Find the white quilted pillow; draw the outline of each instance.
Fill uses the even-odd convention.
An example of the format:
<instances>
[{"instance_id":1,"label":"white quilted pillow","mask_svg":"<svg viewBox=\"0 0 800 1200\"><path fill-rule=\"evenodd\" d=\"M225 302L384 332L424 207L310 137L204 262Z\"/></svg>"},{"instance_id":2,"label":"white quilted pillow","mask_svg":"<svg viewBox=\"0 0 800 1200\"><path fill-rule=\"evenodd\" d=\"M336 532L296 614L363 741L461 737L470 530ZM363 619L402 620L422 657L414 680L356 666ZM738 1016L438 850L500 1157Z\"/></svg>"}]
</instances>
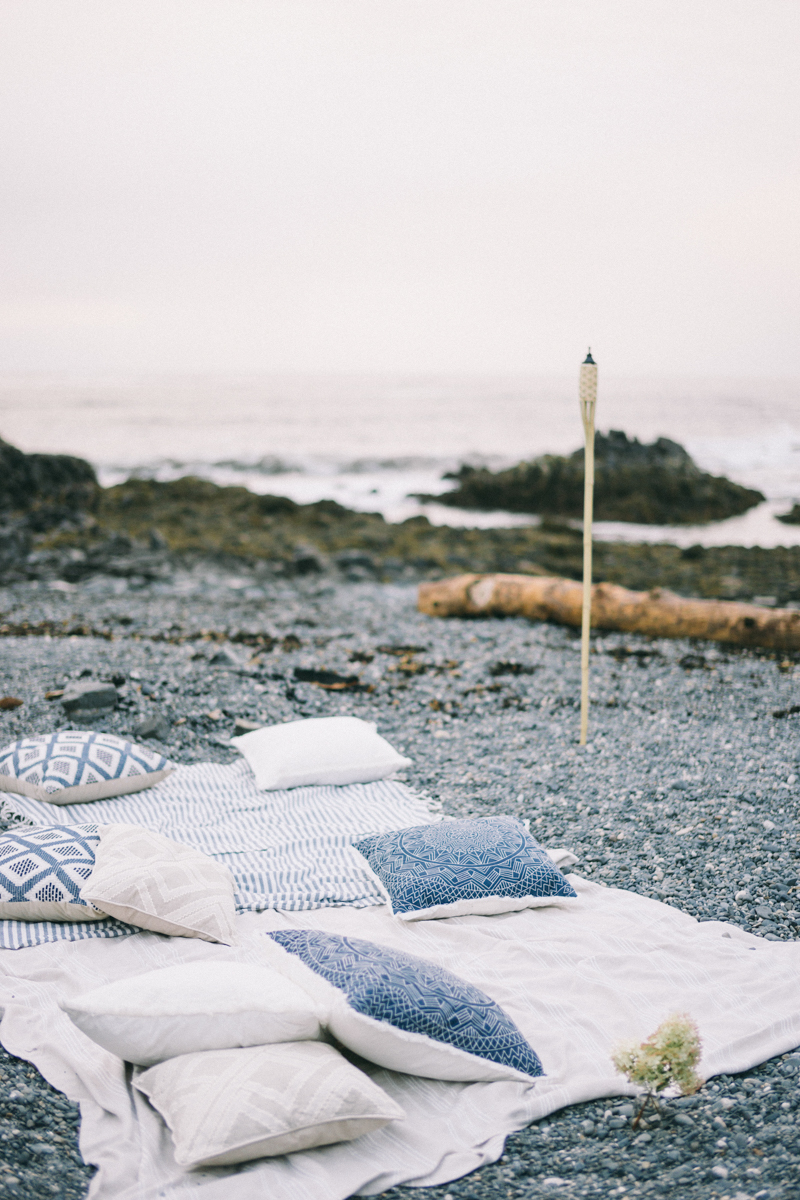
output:
<instances>
[{"instance_id":1,"label":"white quilted pillow","mask_svg":"<svg viewBox=\"0 0 800 1200\"><path fill-rule=\"evenodd\" d=\"M198 938L231 945L235 940L235 915L233 877L228 869L194 848L173 841L139 825L115 824L102 827L93 872L81 891L81 898L106 914L129 924L158 933Z\"/></svg>"},{"instance_id":2,"label":"white quilted pillow","mask_svg":"<svg viewBox=\"0 0 800 1200\"><path fill-rule=\"evenodd\" d=\"M366 1075L353 1066L331 1046L318 1042L305 1042L197 1053L171 1059L148 1069L134 1080L135 1087L146 1095L173 1133L176 1163L186 1167L228 1165L357 1138L405 1115L402 1109Z\"/></svg>"},{"instance_id":3,"label":"white quilted pillow","mask_svg":"<svg viewBox=\"0 0 800 1200\"><path fill-rule=\"evenodd\" d=\"M254 773L257 787L263 791L315 785L344 785L369 782L385 778L399 769L409 766L411 761L401 755L378 733L374 724L354 717L313 718L265 727L232 739L231 743L241 751Z\"/></svg>"},{"instance_id":4,"label":"white quilted pillow","mask_svg":"<svg viewBox=\"0 0 800 1200\"><path fill-rule=\"evenodd\" d=\"M324 1015L315 1002L298 986L268 966L210 959L172 966L121 979L61 1002L61 1007L80 1030L98 1044L128 1062L144 1066L193 1052L318 1039L322 1036L320 1018Z\"/></svg>"}]
</instances>

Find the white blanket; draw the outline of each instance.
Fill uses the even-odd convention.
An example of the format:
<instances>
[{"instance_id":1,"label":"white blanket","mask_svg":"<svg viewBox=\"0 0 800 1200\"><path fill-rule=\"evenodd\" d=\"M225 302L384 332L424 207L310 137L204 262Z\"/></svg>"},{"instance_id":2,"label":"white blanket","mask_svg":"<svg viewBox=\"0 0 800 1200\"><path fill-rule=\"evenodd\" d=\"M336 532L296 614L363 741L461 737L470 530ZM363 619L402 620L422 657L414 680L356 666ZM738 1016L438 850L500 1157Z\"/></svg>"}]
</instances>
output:
<instances>
[{"instance_id":1,"label":"white blanket","mask_svg":"<svg viewBox=\"0 0 800 1200\"><path fill-rule=\"evenodd\" d=\"M332 907L288 914L273 910L239 916L243 942L236 949L144 933L121 939L50 943L0 956L0 1003L5 1009L0 1036L8 1052L32 1060L51 1083L82 1103L81 1149L85 1159L100 1166L90 1191L93 1200L340 1200L356 1193L373 1194L402 1182L429 1186L456 1178L501 1155L505 1135L567 1104L631 1091L612 1067L608 1054L619 1038L647 1036L670 1011L688 1012L698 1021L704 1045L702 1073L738 1072L800 1044L800 944L764 941L721 923L699 923L672 907L573 877L580 899L568 908L543 908L505 915L407 923L394 920L385 907ZM433 959L485 990L510 1013L541 1057L547 1075L532 1086L510 1083L455 1085L375 1070L375 1078L406 1111L406 1119L354 1141L233 1168L185 1172L174 1163L169 1134L154 1110L130 1085L130 1069L82 1035L57 1008L57 1000L112 980L176 962L205 958L258 961L263 929L311 927L362 936Z\"/></svg>"}]
</instances>

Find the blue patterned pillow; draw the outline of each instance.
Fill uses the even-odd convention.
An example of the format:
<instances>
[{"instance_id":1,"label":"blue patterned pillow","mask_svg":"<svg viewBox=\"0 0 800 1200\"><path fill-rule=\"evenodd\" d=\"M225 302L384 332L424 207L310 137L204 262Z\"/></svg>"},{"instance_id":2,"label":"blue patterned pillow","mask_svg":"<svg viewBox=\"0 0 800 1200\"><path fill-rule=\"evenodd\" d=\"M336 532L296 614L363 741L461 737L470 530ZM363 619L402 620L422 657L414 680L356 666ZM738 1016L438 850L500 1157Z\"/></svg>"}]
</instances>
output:
<instances>
[{"instance_id":1,"label":"blue patterned pillow","mask_svg":"<svg viewBox=\"0 0 800 1200\"><path fill-rule=\"evenodd\" d=\"M395 916L407 920L478 914L486 915L540 906L576 897L575 891L519 820L508 815L465 820L444 821L371 836L357 842L354 847L365 857L388 894Z\"/></svg>"},{"instance_id":2,"label":"blue patterned pillow","mask_svg":"<svg viewBox=\"0 0 800 1200\"><path fill-rule=\"evenodd\" d=\"M544 1073L539 1058L509 1016L483 991L427 959L361 939L311 929L277 931L267 935L287 953L272 955L270 961L312 995L327 1011L326 1024L336 1039L367 1060L390 1069L431 1078L467 1081L508 1079L528 1082Z\"/></svg>"},{"instance_id":3,"label":"blue patterned pillow","mask_svg":"<svg viewBox=\"0 0 800 1200\"><path fill-rule=\"evenodd\" d=\"M72 826L49 826L35 829L25 828L0 834L0 918L28 921L87 921L105 919L105 914L81 898L81 888L91 875L95 864L95 852L100 839L100 826L92 824Z\"/></svg>"},{"instance_id":4,"label":"blue patterned pillow","mask_svg":"<svg viewBox=\"0 0 800 1200\"><path fill-rule=\"evenodd\" d=\"M169 761L160 754L114 735L89 731L65 731L21 739L0 750L0 791L14 792L60 805L86 802L140 791L160 781L172 769Z\"/></svg>"}]
</instances>

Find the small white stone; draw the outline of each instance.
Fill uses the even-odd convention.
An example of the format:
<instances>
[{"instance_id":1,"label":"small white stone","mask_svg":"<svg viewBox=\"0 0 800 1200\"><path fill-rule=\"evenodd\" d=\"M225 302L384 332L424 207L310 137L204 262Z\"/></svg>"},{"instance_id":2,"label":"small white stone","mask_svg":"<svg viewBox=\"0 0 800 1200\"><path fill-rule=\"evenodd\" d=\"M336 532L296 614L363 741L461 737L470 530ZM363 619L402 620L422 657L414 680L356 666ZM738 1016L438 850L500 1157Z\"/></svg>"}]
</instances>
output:
<instances>
[{"instance_id":1,"label":"small white stone","mask_svg":"<svg viewBox=\"0 0 800 1200\"><path fill-rule=\"evenodd\" d=\"M726 1179L729 1173L727 1168L721 1164L717 1164L711 1168L711 1173L721 1179Z\"/></svg>"}]
</instances>

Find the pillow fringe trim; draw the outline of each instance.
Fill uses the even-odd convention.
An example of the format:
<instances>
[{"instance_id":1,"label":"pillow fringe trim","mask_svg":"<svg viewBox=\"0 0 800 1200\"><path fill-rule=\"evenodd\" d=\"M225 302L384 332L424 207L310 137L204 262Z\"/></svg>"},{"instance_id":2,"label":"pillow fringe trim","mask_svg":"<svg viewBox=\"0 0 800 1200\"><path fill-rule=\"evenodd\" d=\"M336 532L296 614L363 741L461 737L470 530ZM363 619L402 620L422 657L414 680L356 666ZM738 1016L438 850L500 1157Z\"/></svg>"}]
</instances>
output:
<instances>
[{"instance_id":1,"label":"pillow fringe trim","mask_svg":"<svg viewBox=\"0 0 800 1200\"><path fill-rule=\"evenodd\" d=\"M0 799L0 822L14 828L21 827L36 828L40 827L29 816L23 813L17 808L7 794L5 797ZM0 782L0 791L3 785Z\"/></svg>"}]
</instances>

